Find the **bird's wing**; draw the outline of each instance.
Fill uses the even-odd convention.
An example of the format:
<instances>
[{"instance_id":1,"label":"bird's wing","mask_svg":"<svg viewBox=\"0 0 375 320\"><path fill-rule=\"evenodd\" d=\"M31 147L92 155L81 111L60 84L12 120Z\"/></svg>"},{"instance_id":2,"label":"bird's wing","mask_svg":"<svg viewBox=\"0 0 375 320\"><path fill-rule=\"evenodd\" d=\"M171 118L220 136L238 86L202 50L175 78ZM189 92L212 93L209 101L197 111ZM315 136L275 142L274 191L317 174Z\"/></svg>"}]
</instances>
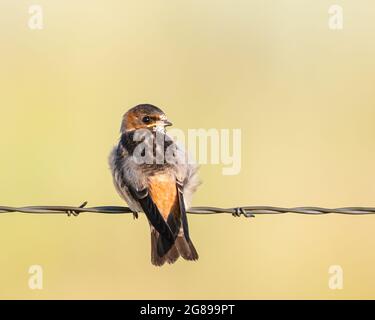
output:
<instances>
[{"instance_id":1,"label":"bird's wing","mask_svg":"<svg viewBox=\"0 0 375 320\"><path fill-rule=\"evenodd\" d=\"M178 180L177 179L176 184L178 192L178 198L180 213L183 230L185 238L189 241L190 240L189 229L188 225L186 209L185 204L183 190L184 192L184 186L182 182Z\"/></svg>"},{"instance_id":2,"label":"bird's wing","mask_svg":"<svg viewBox=\"0 0 375 320\"><path fill-rule=\"evenodd\" d=\"M163 238L172 243L174 242L175 238L174 234L172 233L171 229L164 219L159 210L157 206L153 200L151 196L148 188L138 191L133 188L134 187L129 186L129 190L131 194L139 203L147 217L150 223Z\"/></svg>"}]
</instances>

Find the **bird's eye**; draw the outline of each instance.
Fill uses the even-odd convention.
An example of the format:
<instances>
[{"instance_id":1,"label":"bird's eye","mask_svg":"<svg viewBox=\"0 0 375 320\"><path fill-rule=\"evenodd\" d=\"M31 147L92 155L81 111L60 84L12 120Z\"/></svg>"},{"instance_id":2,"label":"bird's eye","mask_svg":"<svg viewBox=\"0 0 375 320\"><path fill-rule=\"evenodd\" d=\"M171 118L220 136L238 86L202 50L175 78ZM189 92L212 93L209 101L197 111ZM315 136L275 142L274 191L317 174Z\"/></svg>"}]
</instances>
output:
<instances>
[{"instance_id":1,"label":"bird's eye","mask_svg":"<svg viewBox=\"0 0 375 320\"><path fill-rule=\"evenodd\" d=\"M151 121L151 118L148 116L144 116L146 117L143 117L142 121L147 124L148 123L152 122Z\"/></svg>"}]
</instances>

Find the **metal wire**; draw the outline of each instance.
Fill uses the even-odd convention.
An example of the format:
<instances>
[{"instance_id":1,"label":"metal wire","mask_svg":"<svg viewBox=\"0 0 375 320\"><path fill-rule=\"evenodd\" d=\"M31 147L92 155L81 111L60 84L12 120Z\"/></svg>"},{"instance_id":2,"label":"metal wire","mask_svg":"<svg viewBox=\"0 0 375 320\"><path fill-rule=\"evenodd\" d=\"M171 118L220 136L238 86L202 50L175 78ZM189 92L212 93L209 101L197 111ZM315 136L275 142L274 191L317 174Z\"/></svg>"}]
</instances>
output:
<instances>
[{"instance_id":1,"label":"metal wire","mask_svg":"<svg viewBox=\"0 0 375 320\"><path fill-rule=\"evenodd\" d=\"M329 209L330 208L312 207L301 207L287 208L267 206L244 206L240 207L228 208L206 207L194 207L189 209L187 213L194 214L231 214L237 217L241 216L250 217L255 217L255 215L283 214L290 213L310 215L340 214L349 215L362 215L375 214L375 207L348 207ZM18 207L0 206L0 213L17 213L15 212L34 214L64 214L77 216L81 213L121 214L133 213L128 207L110 206L86 207L87 202L84 202L80 207L64 206L34 206Z\"/></svg>"}]
</instances>

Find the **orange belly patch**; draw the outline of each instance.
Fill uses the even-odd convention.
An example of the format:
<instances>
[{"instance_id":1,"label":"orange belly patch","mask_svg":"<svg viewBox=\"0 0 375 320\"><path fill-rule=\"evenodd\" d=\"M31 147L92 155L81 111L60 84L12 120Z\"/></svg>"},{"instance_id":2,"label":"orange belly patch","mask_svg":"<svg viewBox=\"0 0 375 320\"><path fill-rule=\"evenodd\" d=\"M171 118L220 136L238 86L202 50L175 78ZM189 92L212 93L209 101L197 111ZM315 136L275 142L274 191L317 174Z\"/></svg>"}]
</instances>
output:
<instances>
[{"instance_id":1,"label":"orange belly patch","mask_svg":"<svg viewBox=\"0 0 375 320\"><path fill-rule=\"evenodd\" d=\"M149 177L149 187L150 195L152 199L156 205L164 219L167 220L169 214L175 212L178 207L178 198L175 178L169 174L160 174L155 176Z\"/></svg>"}]
</instances>

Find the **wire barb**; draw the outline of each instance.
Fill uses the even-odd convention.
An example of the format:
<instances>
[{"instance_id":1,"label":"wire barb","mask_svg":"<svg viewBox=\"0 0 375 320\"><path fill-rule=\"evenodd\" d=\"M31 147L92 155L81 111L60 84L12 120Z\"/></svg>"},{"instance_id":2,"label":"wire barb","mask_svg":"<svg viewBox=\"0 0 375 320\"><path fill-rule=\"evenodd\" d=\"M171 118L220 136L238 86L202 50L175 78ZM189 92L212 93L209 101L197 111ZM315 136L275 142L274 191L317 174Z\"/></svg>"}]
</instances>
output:
<instances>
[{"instance_id":1,"label":"wire barb","mask_svg":"<svg viewBox=\"0 0 375 320\"><path fill-rule=\"evenodd\" d=\"M79 216L80 212L73 210L67 210L66 212L69 218L72 215L76 217ZM86 201L78 208L82 208L87 207L85 206L89 203Z\"/></svg>"},{"instance_id":2,"label":"wire barb","mask_svg":"<svg viewBox=\"0 0 375 320\"><path fill-rule=\"evenodd\" d=\"M258 215L283 214L290 213L310 215L340 214L345 215L364 215L375 214L375 207L348 207L329 209L330 208L310 207L300 207L288 208L265 206L245 206L241 207L228 208L208 207L192 207L187 212L191 214L200 214L204 215L215 214L230 214L235 217L243 216L247 218L254 217ZM34 206L18 207L0 206L0 213L14 213L45 214L66 214L69 216L77 216L82 213L120 214L134 213L129 207L111 206L86 207L88 203L84 202L81 206L77 207L63 206Z\"/></svg>"}]
</instances>

